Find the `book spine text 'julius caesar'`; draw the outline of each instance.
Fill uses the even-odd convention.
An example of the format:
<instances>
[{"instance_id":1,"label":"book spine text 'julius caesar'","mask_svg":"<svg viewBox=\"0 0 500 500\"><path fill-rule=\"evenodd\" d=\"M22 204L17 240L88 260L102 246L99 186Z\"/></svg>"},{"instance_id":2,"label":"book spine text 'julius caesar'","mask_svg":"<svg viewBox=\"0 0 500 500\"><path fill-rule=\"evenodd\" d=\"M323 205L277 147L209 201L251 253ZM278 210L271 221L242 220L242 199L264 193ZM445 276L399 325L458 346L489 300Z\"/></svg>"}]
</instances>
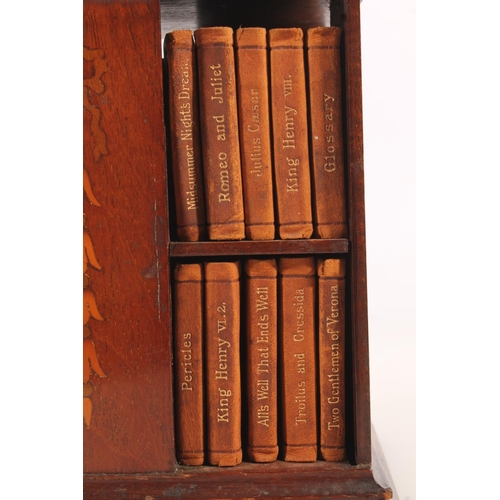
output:
<instances>
[{"instance_id":1,"label":"book spine text 'julius caesar'","mask_svg":"<svg viewBox=\"0 0 500 500\"><path fill-rule=\"evenodd\" d=\"M239 240L245 238L244 214L240 154L236 87L233 43L233 29L225 27L198 28L194 33L197 50L200 104L200 119L207 214L209 240Z\"/></svg>"},{"instance_id":2,"label":"book spine text 'julius caesar'","mask_svg":"<svg viewBox=\"0 0 500 500\"><path fill-rule=\"evenodd\" d=\"M313 187L313 215L315 235L320 238L347 238L347 223L346 190L344 179L343 139L340 49L341 27L319 27L307 30L307 47L310 124L310 135Z\"/></svg>"},{"instance_id":3,"label":"book spine text 'julius caesar'","mask_svg":"<svg viewBox=\"0 0 500 500\"><path fill-rule=\"evenodd\" d=\"M199 129L198 90L193 38L191 30L176 30L166 35L164 41L164 49L168 64L170 125L171 137L172 161L171 169L173 177L177 235L181 241L195 241L207 239L205 199Z\"/></svg>"},{"instance_id":4,"label":"book spine text 'julius caesar'","mask_svg":"<svg viewBox=\"0 0 500 500\"><path fill-rule=\"evenodd\" d=\"M275 184L277 200L279 236L283 239L309 238L313 233L311 199L311 189L308 138L306 86L302 30L297 28L272 29L268 31L270 54L271 98Z\"/></svg>"},{"instance_id":5,"label":"book spine text 'julius caesar'","mask_svg":"<svg viewBox=\"0 0 500 500\"><path fill-rule=\"evenodd\" d=\"M323 459L329 461L341 461L346 459L345 444L345 259L318 259L318 266L319 338L318 342L319 362L320 446L320 454Z\"/></svg>"},{"instance_id":6,"label":"book spine text 'julius caesar'","mask_svg":"<svg viewBox=\"0 0 500 500\"><path fill-rule=\"evenodd\" d=\"M211 465L232 466L239 464L242 459L241 428L241 393L240 370L240 275L238 262L206 262L205 270L206 377L207 399L207 448L208 461Z\"/></svg>"},{"instance_id":7,"label":"book spine text 'julius caesar'","mask_svg":"<svg viewBox=\"0 0 500 500\"><path fill-rule=\"evenodd\" d=\"M268 90L267 34L265 28L240 28L235 32L236 63L241 159L246 235L248 239L257 240L273 239L275 235L274 214L272 161L271 146Z\"/></svg>"},{"instance_id":8,"label":"book spine text 'julius caesar'","mask_svg":"<svg viewBox=\"0 0 500 500\"><path fill-rule=\"evenodd\" d=\"M201 465L204 461L204 429L203 374L203 295L202 268L201 264L178 264L174 272L174 355L175 377L175 410L176 452L179 463L186 465ZM190 307L186 308L188 302Z\"/></svg>"},{"instance_id":9,"label":"book spine text 'julius caesar'","mask_svg":"<svg viewBox=\"0 0 500 500\"><path fill-rule=\"evenodd\" d=\"M315 303L316 265L314 257L296 258L279 258L280 293L279 326L281 369L282 434L284 449L284 460L298 462L315 461L317 457L316 374Z\"/></svg>"},{"instance_id":10,"label":"book spine text 'julius caesar'","mask_svg":"<svg viewBox=\"0 0 500 500\"><path fill-rule=\"evenodd\" d=\"M250 460L257 462L268 462L276 460L278 453L277 408L277 266L275 259L250 259L245 262L246 282L246 332L247 378L248 434L248 445L247 449Z\"/></svg>"}]
</instances>

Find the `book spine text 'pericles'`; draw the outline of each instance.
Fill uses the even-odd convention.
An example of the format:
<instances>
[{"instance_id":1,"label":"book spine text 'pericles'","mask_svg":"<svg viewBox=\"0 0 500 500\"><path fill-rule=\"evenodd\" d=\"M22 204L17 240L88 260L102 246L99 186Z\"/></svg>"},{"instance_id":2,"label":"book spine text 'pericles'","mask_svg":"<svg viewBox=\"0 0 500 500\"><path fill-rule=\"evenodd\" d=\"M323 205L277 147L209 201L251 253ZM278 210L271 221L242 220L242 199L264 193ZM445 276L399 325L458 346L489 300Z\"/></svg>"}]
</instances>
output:
<instances>
[{"instance_id":1,"label":"book spine text 'pericles'","mask_svg":"<svg viewBox=\"0 0 500 500\"><path fill-rule=\"evenodd\" d=\"M176 452L179 463L186 465L201 465L204 461L204 441L203 348L203 297L202 264L178 264L174 271L174 340L175 400ZM189 310L185 306L186 302L190 304Z\"/></svg>"}]
</instances>

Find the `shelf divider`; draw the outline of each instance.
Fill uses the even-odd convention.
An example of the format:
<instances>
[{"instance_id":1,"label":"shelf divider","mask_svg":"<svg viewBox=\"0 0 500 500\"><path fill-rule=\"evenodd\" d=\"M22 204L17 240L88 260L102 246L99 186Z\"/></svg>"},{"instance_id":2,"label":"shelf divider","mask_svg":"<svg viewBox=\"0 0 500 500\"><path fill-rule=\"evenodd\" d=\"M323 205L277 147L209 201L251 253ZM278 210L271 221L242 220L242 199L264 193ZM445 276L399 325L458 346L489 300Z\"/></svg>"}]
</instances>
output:
<instances>
[{"instance_id":1,"label":"shelf divider","mask_svg":"<svg viewBox=\"0 0 500 500\"><path fill-rule=\"evenodd\" d=\"M225 256L260 255L313 254L344 254L348 252L348 239L305 239L303 240L264 240L256 241L252 240L236 241L217 241L195 242L169 242L169 248L170 257L186 257Z\"/></svg>"}]
</instances>

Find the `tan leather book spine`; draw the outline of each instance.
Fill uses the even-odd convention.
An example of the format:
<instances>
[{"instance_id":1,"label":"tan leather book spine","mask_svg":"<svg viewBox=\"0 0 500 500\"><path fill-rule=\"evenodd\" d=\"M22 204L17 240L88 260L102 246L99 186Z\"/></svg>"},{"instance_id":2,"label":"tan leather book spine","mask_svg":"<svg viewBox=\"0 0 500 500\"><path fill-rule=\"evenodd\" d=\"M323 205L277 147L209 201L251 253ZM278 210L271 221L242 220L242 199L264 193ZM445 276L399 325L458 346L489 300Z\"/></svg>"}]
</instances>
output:
<instances>
[{"instance_id":1,"label":"tan leather book spine","mask_svg":"<svg viewBox=\"0 0 500 500\"><path fill-rule=\"evenodd\" d=\"M174 271L174 329L175 405L176 451L178 463L185 465L201 465L204 461L204 439L203 346L203 297L202 264L178 264Z\"/></svg>"},{"instance_id":2,"label":"tan leather book spine","mask_svg":"<svg viewBox=\"0 0 500 500\"><path fill-rule=\"evenodd\" d=\"M207 458L210 465L231 466L239 464L242 459L241 428L241 392L240 369L240 274L238 262L207 262L205 266L205 312L206 334L206 376L207 398Z\"/></svg>"},{"instance_id":3,"label":"tan leather book spine","mask_svg":"<svg viewBox=\"0 0 500 500\"><path fill-rule=\"evenodd\" d=\"M279 234L282 239L298 239L311 237L313 231L312 218L310 168L308 142L308 126L303 37L301 28L280 28L269 30L268 34L270 53L270 77L274 166L277 203L277 214Z\"/></svg>"},{"instance_id":4,"label":"tan leather book spine","mask_svg":"<svg viewBox=\"0 0 500 500\"><path fill-rule=\"evenodd\" d=\"M318 259L318 286L319 336L318 344L319 362L319 399L320 413L319 417L320 437L320 457L328 461L341 461L346 459L345 440L345 297L345 259Z\"/></svg>"},{"instance_id":5,"label":"tan leather book spine","mask_svg":"<svg viewBox=\"0 0 500 500\"><path fill-rule=\"evenodd\" d=\"M317 460L316 356L315 302L316 264L314 257L294 258L290 257L279 259L280 304L279 309L279 329L281 366L282 436L284 448L284 461L308 462Z\"/></svg>"},{"instance_id":6,"label":"tan leather book spine","mask_svg":"<svg viewBox=\"0 0 500 500\"><path fill-rule=\"evenodd\" d=\"M238 28L235 33L236 63L241 159L245 217L246 238L254 240L274 239L275 235L272 161L269 107L267 39L267 31L263 28Z\"/></svg>"},{"instance_id":7,"label":"tan leather book spine","mask_svg":"<svg viewBox=\"0 0 500 500\"><path fill-rule=\"evenodd\" d=\"M195 241L207 239L205 199L199 124L198 93L196 63L193 38L191 30L177 30L166 34L164 41L164 50L168 65L169 106L172 164L169 169L172 173L174 188L176 227L178 238L182 241Z\"/></svg>"},{"instance_id":8,"label":"tan leather book spine","mask_svg":"<svg viewBox=\"0 0 500 500\"><path fill-rule=\"evenodd\" d=\"M342 113L342 95L340 53L341 27L318 27L307 30L307 56L308 68L311 159L312 163L314 235L320 238L347 238L347 222L346 189L344 177L343 132Z\"/></svg>"},{"instance_id":9,"label":"tan leather book spine","mask_svg":"<svg viewBox=\"0 0 500 500\"><path fill-rule=\"evenodd\" d=\"M233 29L226 27L199 28L194 33L197 50L200 104L200 118L208 228L209 240L239 240L245 238L244 214L240 154L233 40Z\"/></svg>"},{"instance_id":10,"label":"tan leather book spine","mask_svg":"<svg viewBox=\"0 0 500 500\"><path fill-rule=\"evenodd\" d=\"M247 450L250 461L258 462L272 462L278 457L277 384L277 265L275 259L250 259L245 262L246 282L246 342L248 430L248 443Z\"/></svg>"}]
</instances>

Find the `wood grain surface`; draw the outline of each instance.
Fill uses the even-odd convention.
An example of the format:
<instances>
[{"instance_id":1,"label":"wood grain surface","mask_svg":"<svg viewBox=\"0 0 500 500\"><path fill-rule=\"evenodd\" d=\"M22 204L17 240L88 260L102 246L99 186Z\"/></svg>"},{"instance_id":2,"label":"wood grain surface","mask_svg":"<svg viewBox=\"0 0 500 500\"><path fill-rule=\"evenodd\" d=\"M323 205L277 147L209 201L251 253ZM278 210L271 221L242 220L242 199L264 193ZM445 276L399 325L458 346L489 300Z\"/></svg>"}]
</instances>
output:
<instances>
[{"instance_id":1,"label":"wood grain surface","mask_svg":"<svg viewBox=\"0 0 500 500\"><path fill-rule=\"evenodd\" d=\"M84 195L84 229L88 234L100 268L89 266L84 294L84 322L91 332L83 331L94 348L103 375L91 369L87 382L92 385L90 422L84 423L84 471L89 472L134 472L170 470L174 464L173 447L172 389L170 357L170 302L167 277L168 271L166 236L167 229L164 132L160 40L159 5L156 1L128 2L86 2L84 8L84 164L88 189ZM95 308L102 319L96 318Z\"/></svg>"}]
</instances>

